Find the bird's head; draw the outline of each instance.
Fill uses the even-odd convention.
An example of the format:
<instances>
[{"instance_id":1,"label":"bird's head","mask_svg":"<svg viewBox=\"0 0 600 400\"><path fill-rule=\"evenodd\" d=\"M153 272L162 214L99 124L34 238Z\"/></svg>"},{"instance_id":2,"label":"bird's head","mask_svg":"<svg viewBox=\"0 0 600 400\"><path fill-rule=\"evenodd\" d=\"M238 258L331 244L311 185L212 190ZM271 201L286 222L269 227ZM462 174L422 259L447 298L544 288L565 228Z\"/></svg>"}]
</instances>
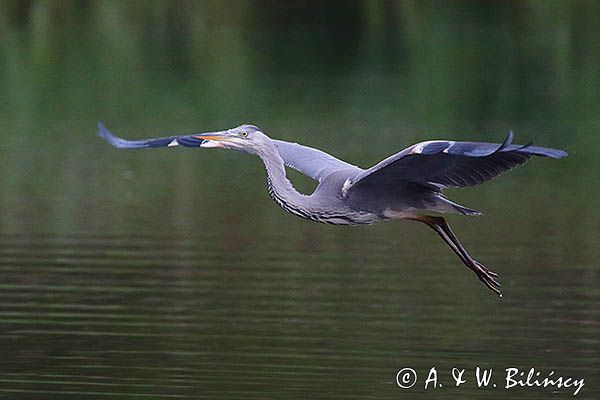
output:
<instances>
[{"instance_id":1,"label":"bird's head","mask_svg":"<svg viewBox=\"0 0 600 400\"><path fill-rule=\"evenodd\" d=\"M243 151L255 154L270 143L270 139L257 127L253 125L246 124L224 131L212 132L194 135L195 138L204 140L200 146L204 148L222 148Z\"/></svg>"}]
</instances>

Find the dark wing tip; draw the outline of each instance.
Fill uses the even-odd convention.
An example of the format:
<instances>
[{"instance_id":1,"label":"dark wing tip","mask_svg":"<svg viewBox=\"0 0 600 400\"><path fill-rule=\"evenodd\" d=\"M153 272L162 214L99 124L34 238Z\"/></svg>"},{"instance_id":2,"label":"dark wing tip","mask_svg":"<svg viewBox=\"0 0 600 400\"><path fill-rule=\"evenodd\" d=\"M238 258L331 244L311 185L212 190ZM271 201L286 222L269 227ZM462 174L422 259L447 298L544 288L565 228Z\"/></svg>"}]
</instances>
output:
<instances>
[{"instance_id":1,"label":"dark wing tip","mask_svg":"<svg viewBox=\"0 0 600 400\"><path fill-rule=\"evenodd\" d=\"M507 144L511 144L514 138L514 134L512 130L510 130L505 140L505 141Z\"/></svg>"},{"instance_id":2,"label":"dark wing tip","mask_svg":"<svg viewBox=\"0 0 600 400\"><path fill-rule=\"evenodd\" d=\"M503 142L494 152L495 153L500 152L504 149L511 145L514 137L513 131L511 130L506 137Z\"/></svg>"},{"instance_id":3,"label":"dark wing tip","mask_svg":"<svg viewBox=\"0 0 600 400\"><path fill-rule=\"evenodd\" d=\"M560 159L565 157L569 154L565 151L558 149L542 147L534 146L532 141L527 144L522 146L514 150L509 148L509 151L514 151L532 154L537 156L550 157L548 158ZM512 130L511 130L504 141L496 151L499 152L503 150L508 148L511 144L514 136Z\"/></svg>"},{"instance_id":4,"label":"dark wing tip","mask_svg":"<svg viewBox=\"0 0 600 400\"><path fill-rule=\"evenodd\" d=\"M568 152L567 152L563 150L556 149L555 152L554 158L559 158L557 159L563 158L568 156Z\"/></svg>"},{"instance_id":5,"label":"dark wing tip","mask_svg":"<svg viewBox=\"0 0 600 400\"><path fill-rule=\"evenodd\" d=\"M98 136L99 136L106 139L107 138L107 134L110 134L103 123L101 122L103 121L98 121L97 126L98 130L97 131Z\"/></svg>"},{"instance_id":6,"label":"dark wing tip","mask_svg":"<svg viewBox=\"0 0 600 400\"><path fill-rule=\"evenodd\" d=\"M116 136L109 131L104 125L101 121L98 121L98 128L97 133L100 137L104 139L114 147L119 148L135 148L148 147L147 141L132 141L123 139Z\"/></svg>"},{"instance_id":7,"label":"dark wing tip","mask_svg":"<svg viewBox=\"0 0 600 400\"><path fill-rule=\"evenodd\" d=\"M568 154L567 152L559 149L547 148L542 148L542 151L539 152L538 155L546 156L547 157L556 159L560 159L565 157L569 155Z\"/></svg>"},{"instance_id":8,"label":"dark wing tip","mask_svg":"<svg viewBox=\"0 0 600 400\"><path fill-rule=\"evenodd\" d=\"M103 121L98 121L97 127L98 127L97 133L99 137L103 138L113 146L116 147L121 147L120 144L121 139L113 135L105 126L102 122Z\"/></svg>"}]
</instances>

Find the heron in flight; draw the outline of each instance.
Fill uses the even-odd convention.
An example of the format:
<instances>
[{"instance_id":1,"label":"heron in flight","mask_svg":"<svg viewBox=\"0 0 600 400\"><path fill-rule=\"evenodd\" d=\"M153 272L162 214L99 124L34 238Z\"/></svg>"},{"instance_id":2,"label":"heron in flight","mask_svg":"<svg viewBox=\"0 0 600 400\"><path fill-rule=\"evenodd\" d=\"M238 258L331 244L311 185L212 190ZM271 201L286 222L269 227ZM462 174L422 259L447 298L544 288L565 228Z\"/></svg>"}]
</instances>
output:
<instances>
[{"instance_id":1,"label":"heron in flight","mask_svg":"<svg viewBox=\"0 0 600 400\"><path fill-rule=\"evenodd\" d=\"M245 152L259 156L266 167L268 193L280 207L294 215L317 222L338 225L365 225L392 219L406 219L424 223L437 233L467 267L474 272L487 288L502 296L497 274L473 258L462 245L444 218L436 213L455 213L473 216L481 213L451 201L442 194L442 190L449 187L467 187L483 183L525 162L534 155L559 159L568 154L561 150L536 146L512 144L512 131L501 144L439 140L420 142L392 155L367 169L355 166L317 149L285 141L272 139L256 126L245 124L229 130L140 140L126 140L113 135L99 122L98 134L116 148L194 147L231 149ZM286 166L296 170L319 183L311 195L298 193L286 176Z\"/></svg>"}]
</instances>

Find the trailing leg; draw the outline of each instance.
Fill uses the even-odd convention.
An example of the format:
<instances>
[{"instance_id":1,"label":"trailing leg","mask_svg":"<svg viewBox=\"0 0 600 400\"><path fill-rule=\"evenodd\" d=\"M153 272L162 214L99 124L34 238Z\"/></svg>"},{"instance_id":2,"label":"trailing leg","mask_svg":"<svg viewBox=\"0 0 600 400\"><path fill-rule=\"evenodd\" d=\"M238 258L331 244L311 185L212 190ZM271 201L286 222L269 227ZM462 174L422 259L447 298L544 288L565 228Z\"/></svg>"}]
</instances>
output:
<instances>
[{"instance_id":1,"label":"trailing leg","mask_svg":"<svg viewBox=\"0 0 600 400\"><path fill-rule=\"evenodd\" d=\"M498 275L471 257L462 245L447 223L444 218L432 216L423 215L418 217L408 218L410 219L424 223L434 230L447 244L467 267L472 270L485 285L501 297L500 284L496 279Z\"/></svg>"}]
</instances>

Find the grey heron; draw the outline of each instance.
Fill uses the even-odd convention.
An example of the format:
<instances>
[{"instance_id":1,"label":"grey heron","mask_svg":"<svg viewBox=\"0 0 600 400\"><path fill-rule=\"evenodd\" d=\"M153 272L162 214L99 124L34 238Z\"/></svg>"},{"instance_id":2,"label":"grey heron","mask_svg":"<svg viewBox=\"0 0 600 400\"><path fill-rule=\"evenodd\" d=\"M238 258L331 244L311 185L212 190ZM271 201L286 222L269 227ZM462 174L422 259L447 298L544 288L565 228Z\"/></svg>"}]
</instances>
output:
<instances>
[{"instance_id":1,"label":"grey heron","mask_svg":"<svg viewBox=\"0 0 600 400\"><path fill-rule=\"evenodd\" d=\"M483 183L525 162L533 156L539 156L560 159L568 154L561 150L536 146L512 144L513 136L512 131L501 144L493 143L438 140L420 142L392 155L366 170L350 164L320 150L294 143L270 138L257 126L246 124L227 130L204 133L137 140L126 140L115 136L99 121L98 134L116 148L147 148L176 146L232 149L260 156L266 170L269 194L280 207L292 214L316 222L340 225L365 225L392 219L406 219L424 223L437 233L467 267L474 272L487 288L502 296L497 274L473 258L460 242L446 221L439 213L455 213L473 216L481 213L451 201L442 194L442 190L449 187L468 187ZM286 176L286 166L296 170L318 182L316 189L309 195L298 193Z\"/></svg>"}]
</instances>

